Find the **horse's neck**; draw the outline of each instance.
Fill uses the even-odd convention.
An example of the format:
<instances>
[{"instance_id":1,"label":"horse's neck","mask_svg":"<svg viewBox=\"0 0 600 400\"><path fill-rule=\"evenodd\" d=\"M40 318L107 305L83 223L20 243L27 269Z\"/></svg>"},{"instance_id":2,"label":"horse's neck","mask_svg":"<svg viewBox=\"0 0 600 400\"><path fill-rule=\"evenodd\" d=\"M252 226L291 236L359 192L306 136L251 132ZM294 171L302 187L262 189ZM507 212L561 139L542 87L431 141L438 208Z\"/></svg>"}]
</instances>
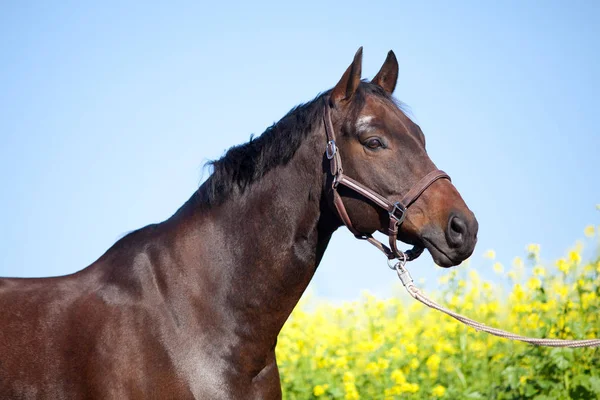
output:
<instances>
[{"instance_id":1,"label":"horse's neck","mask_svg":"<svg viewBox=\"0 0 600 400\"><path fill-rule=\"evenodd\" d=\"M234 196L231 202L226 202L217 212L215 222L225 229L224 250L233 257L224 267L234 269L233 279L242 283L238 288L253 304L264 296L264 310L268 316L269 309L291 311L313 275L330 235L323 235L321 223L321 202L323 189L322 152L317 150L315 137L309 137L288 165L273 169L259 181L255 182L242 196Z\"/></svg>"},{"instance_id":2,"label":"horse's neck","mask_svg":"<svg viewBox=\"0 0 600 400\"><path fill-rule=\"evenodd\" d=\"M199 212L196 221L187 224L194 228L186 229L178 247L182 253L179 257L198 278L196 291L206 304L202 304L203 309L212 308L211 312L225 314L220 316L212 316L211 324L222 320L229 335L234 333L244 346L239 355L242 359L273 348L278 333L310 281L336 226L325 220L331 215L324 200L323 164L324 135L313 133L307 137L288 164L274 168L240 194L234 194L222 204Z\"/></svg>"}]
</instances>

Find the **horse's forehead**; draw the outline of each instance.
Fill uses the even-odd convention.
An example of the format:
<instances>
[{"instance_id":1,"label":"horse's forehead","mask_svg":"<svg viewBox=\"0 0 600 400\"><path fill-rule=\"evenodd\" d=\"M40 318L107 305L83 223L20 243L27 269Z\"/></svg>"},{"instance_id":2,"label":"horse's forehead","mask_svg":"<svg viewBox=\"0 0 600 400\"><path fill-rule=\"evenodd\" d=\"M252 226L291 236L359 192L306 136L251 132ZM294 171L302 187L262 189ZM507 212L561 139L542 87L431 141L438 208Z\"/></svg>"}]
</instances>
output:
<instances>
[{"instance_id":1,"label":"horse's forehead","mask_svg":"<svg viewBox=\"0 0 600 400\"><path fill-rule=\"evenodd\" d=\"M410 120L392 101L372 96L368 96L366 99L365 104L357 119L357 125L375 124L390 126L401 126L409 132L412 124L410 124Z\"/></svg>"}]
</instances>

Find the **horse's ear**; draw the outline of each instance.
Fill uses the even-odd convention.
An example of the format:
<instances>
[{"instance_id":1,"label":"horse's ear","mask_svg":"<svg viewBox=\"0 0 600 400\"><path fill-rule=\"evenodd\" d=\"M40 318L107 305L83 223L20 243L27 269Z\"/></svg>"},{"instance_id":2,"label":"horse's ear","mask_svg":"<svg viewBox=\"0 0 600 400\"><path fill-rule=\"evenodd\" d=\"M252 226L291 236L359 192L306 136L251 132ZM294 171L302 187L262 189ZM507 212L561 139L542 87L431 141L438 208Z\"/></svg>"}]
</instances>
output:
<instances>
[{"instance_id":1,"label":"horse's ear","mask_svg":"<svg viewBox=\"0 0 600 400\"><path fill-rule=\"evenodd\" d=\"M331 95L331 99L334 104L344 101L348 101L353 96L359 85L361 76L362 64L362 45L355 54L353 62L347 69L340 80L332 90Z\"/></svg>"},{"instance_id":2,"label":"horse's ear","mask_svg":"<svg viewBox=\"0 0 600 400\"><path fill-rule=\"evenodd\" d=\"M398 75L398 63L394 52L390 50L383 65L380 70L372 80L371 82L383 88L387 93L392 94L396 86Z\"/></svg>"}]
</instances>

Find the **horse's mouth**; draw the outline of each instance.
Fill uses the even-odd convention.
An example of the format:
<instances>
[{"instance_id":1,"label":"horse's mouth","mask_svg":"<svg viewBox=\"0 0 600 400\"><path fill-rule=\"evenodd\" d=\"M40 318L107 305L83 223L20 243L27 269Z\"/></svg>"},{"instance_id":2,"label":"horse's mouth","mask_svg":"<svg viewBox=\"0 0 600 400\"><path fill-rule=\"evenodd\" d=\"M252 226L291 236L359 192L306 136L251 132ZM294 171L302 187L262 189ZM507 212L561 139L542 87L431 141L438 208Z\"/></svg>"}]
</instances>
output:
<instances>
[{"instance_id":1,"label":"horse's mouth","mask_svg":"<svg viewBox=\"0 0 600 400\"><path fill-rule=\"evenodd\" d=\"M431 240L425 237L422 237L422 240L425 246L430 253L434 261L437 265L441 267L446 268L452 267L460 264L464 260L457 258L453 259L445 252L441 249Z\"/></svg>"}]
</instances>

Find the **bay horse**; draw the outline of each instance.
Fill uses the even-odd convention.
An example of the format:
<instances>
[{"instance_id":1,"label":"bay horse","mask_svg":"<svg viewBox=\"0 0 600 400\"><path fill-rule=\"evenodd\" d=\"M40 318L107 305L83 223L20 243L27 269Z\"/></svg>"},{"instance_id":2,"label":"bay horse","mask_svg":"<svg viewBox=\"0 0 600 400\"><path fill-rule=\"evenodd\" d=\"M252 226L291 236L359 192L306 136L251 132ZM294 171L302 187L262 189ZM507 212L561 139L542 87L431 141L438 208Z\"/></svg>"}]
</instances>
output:
<instances>
[{"instance_id":1,"label":"bay horse","mask_svg":"<svg viewBox=\"0 0 600 400\"><path fill-rule=\"evenodd\" d=\"M0 278L0 399L280 399L281 389L275 355L277 335L314 274L334 231L345 223L359 238L371 239L376 230L390 235L392 248L398 240L428 249L436 263L443 267L455 266L472 254L476 241L478 222L446 175L439 172L427 154L422 130L407 117L392 97L398 76L398 63L392 51L372 81L361 80L362 47L337 84L311 101L297 107L255 139L229 149L222 158L212 163L213 173L180 209L163 223L150 225L126 235L89 267L68 276L45 278ZM409 203L402 207L402 199L415 190Z\"/></svg>"}]
</instances>

